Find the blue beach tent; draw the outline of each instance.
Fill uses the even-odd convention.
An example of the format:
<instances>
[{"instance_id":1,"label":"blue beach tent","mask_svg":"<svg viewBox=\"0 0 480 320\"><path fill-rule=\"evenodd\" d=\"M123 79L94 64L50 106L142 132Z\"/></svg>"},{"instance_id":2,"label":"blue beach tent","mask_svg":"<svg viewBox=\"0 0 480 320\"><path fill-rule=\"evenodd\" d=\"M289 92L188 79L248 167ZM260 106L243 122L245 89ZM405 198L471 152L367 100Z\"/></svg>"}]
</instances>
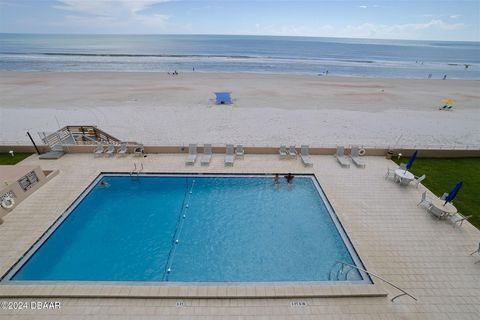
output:
<instances>
[{"instance_id":1,"label":"blue beach tent","mask_svg":"<svg viewBox=\"0 0 480 320\"><path fill-rule=\"evenodd\" d=\"M232 104L231 97L231 95L230 97L231 92L215 92L216 98L216 104Z\"/></svg>"}]
</instances>

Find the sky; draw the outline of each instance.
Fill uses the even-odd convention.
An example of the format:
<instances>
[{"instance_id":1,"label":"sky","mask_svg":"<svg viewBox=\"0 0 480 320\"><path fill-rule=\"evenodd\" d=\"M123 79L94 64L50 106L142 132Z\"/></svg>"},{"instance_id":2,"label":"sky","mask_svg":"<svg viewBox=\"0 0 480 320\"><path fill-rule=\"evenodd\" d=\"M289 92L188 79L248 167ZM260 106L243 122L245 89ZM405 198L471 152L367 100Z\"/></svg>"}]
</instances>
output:
<instances>
[{"instance_id":1,"label":"sky","mask_svg":"<svg viewBox=\"0 0 480 320\"><path fill-rule=\"evenodd\" d=\"M62 33L85 34L214 34L304 36L391 39L480 41L480 0L457 1L441 0L423 0L419 1L403 0L353 1L289 0L265 0L249 1L227 0L220 1L200 0L190 1L173 0L0 0L0 33Z\"/></svg>"}]
</instances>

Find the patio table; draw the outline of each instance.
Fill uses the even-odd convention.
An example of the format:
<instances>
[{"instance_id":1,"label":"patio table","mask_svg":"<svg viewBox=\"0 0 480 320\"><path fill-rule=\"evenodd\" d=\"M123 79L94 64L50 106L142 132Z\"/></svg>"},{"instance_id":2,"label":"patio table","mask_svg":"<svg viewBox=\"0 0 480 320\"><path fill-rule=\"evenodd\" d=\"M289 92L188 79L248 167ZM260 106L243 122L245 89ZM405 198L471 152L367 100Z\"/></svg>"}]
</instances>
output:
<instances>
[{"instance_id":1,"label":"patio table","mask_svg":"<svg viewBox=\"0 0 480 320\"><path fill-rule=\"evenodd\" d=\"M457 208L452 204L448 202L449 203L445 204L445 200L443 200L437 197L432 197L431 201L432 205L441 211L448 215L452 215L458 212Z\"/></svg>"},{"instance_id":2,"label":"patio table","mask_svg":"<svg viewBox=\"0 0 480 320\"><path fill-rule=\"evenodd\" d=\"M414 180L414 176L411 172L407 171L404 169L396 169L395 172L395 181L401 181L399 182L403 185L407 185L412 181Z\"/></svg>"}]
</instances>

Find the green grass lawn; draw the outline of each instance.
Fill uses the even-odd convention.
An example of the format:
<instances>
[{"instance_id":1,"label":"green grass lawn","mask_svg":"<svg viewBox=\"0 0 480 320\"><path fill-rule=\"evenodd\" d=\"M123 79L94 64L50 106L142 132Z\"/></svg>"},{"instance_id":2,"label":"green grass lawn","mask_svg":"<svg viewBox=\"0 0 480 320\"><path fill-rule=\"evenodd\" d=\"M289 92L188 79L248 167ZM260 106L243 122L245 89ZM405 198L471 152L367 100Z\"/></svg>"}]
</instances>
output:
<instances>
[{"instance_id":1,"label":"green grass lawn","mask_svg":"<svg viewBox=\"0 0 480 320\"><path fill-rule=\"evenodd\" d=\"M464 182L462 187L453 202L459 212L466 216L471 215L473 216L468 220L480 230L480 158L457 158L453 159L437 158L417 158L414 163L410 171L415 175L420 176L426 173L426 178L422 183L436 195L440 197L446 192L448 192L460 181ZM394 159L397 164L401 162L407 163L409 158L403 158L399 160Z\"/></svg>"},{"instance_id":2,"label":"green grass lawn","mask_svg":"<svg viewBox=\"0 0 480 320\"><path fill-rule=\"evenodd\" d=\"M9 153L0 153L0 165L12 165L17 163L21 161L31 155L31 153L15 153L13 158Z\"/></svg>"}]
</instances>

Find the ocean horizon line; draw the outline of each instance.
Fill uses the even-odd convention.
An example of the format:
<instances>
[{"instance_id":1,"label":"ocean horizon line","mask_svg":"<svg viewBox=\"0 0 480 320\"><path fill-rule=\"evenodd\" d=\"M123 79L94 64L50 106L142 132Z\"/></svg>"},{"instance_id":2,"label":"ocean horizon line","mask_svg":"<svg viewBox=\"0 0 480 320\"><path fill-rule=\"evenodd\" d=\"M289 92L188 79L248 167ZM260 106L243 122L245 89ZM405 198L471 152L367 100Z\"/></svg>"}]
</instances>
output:
<instances>
[{"instance_id":1,"label":"ocean horizon line","mask_svg":"<svg viewBox=\"0 0 480 320\"><path fill-rule=\"evenodd\" d=\"M289 38L321 39L323 40L328 39L357 40L387 41L426 42L473 43L480 45L480 40L454 40L432 39L415 39L393 38L379 38L357 37L343 37L325 36L303 35L279 35L257 34L218 34L214 33L210 34L205 33L201 34L189 33L144 33L60 33L38 33L30 32L26 33L20 32L0 32L0 35L23 35L50 36L192 36L235 37L254 37Z\"/></svg>"},{"instance_id":2,"label":"ocean horizon line","mask_svg":"<svg viewBox=\"0 0 480 320\"><path fill-rule=\"evenodd\" d=\"M315 74L386 78L421 78L480 79L480 44L468 42L331 38L286 36L232 35L103 35L88 34L78 35L56 34L0 34L0 70L23 71L138 71L183 72L191 70L206 72L245 72L275 74Z\"/></svg>"}]
</instances>

